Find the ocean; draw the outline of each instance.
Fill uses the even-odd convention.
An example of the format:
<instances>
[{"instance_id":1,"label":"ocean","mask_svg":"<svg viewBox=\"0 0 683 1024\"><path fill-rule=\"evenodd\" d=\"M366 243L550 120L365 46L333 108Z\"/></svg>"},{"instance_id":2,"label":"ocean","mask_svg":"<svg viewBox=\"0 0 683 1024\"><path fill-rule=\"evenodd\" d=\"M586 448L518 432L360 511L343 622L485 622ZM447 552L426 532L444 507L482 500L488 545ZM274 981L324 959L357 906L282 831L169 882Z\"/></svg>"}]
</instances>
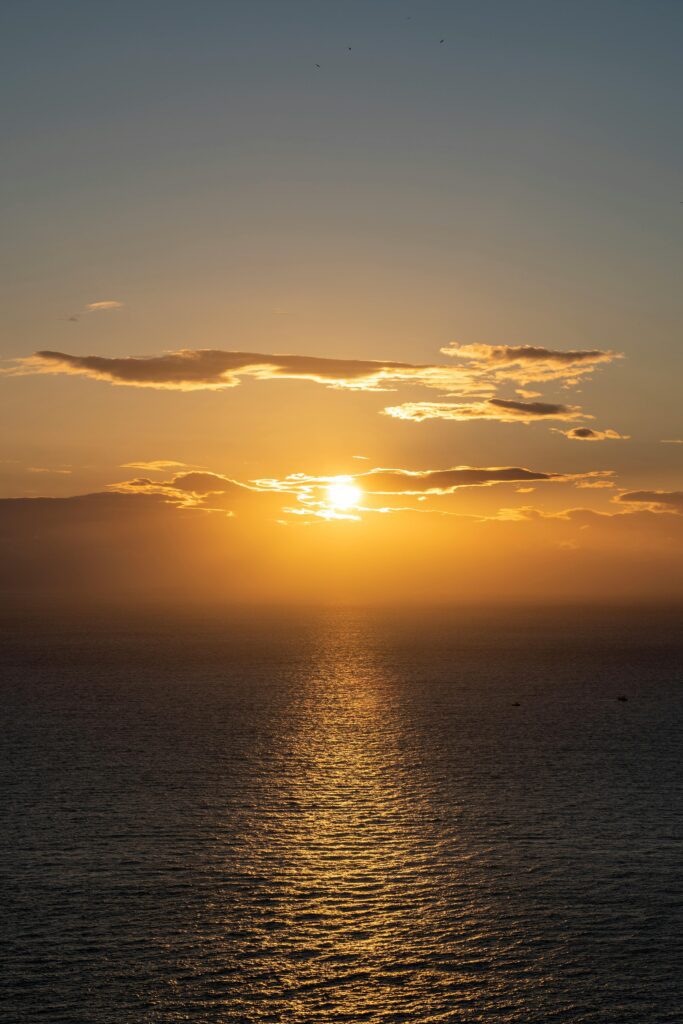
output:
<instances>
[{"instance_id":1,"label":"ocean","mask_svg":"<svg viewBox=\"0 0 683 1024\"><path fill-rule=\"evenodd\" d=\"M6 619L0 629L2 674L0 1019L7 1024L141 1024L145 1022L523 1022L527 1024L679 1024L683 1018L681 899L681 736L683 640L676 612L569 609L370 611L346 609L195 616Z\"/></svg>"}]
</instances>

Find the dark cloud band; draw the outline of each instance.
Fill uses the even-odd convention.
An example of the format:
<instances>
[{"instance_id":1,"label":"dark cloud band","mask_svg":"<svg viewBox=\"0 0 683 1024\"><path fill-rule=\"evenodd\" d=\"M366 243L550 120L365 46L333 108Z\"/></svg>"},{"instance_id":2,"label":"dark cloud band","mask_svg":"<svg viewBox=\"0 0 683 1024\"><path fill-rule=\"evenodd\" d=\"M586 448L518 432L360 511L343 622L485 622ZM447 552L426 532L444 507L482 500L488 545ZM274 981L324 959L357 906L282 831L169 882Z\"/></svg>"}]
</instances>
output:
<instances>
[{"instance_id":1,"label":"dark cloud band","mask_svg":"<svg viewBox=\"0 0 683 1024\"><path fill-rule=\"evenodd\" d=\"M210 349L185 349L148 357L138 356L110 357L90 355L80 356L53 350L42 350L29 357L16 360L13 365L0 371L7 375L52 374L80 375L121 385L180 390L225 389L237 386L241 378L310 380L327 386L373 390L402 382L472 394L481 392L484 386L491 391L500 380L523 381L564 378L571 381L599 364L618 358L618 353L595 350L556 351L531 347L473 345L447 347L441 350L458 361L450 365L415 364L390 360L362 360Z\"/></svg>"}]
</instances>

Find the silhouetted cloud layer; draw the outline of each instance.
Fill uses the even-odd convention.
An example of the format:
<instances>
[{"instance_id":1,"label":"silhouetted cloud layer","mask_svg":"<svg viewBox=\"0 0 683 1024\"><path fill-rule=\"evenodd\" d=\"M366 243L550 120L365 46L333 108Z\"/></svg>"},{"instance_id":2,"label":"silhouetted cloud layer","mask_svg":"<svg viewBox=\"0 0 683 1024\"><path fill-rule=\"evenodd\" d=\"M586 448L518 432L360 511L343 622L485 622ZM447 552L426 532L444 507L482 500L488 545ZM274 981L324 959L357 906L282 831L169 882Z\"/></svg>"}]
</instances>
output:
<instances>
[{"instance_id":1,"label":"silhouetted cloud layer","mask_svg":"<svg viewBox=\"0 0 683 1024\"><path fill-rule=\"evenodd\" d=\"M263 493L214 474L212 479L171 480L169 491L147 492L143 480L135 491L86 494L65 498L0 499L0 592L13 600L62 608L67 601L89 610L96 601L133 606L134 601L173 601L185 609L190 601L213 602L354 600L424 602L500 598L545 600L563 598L683 596L683 514L683 492L633 491L619 497L624 504L610 513L578 507L554 512L536 508L503 509L485 517L433 510L428 529L415 529L424 507L392 508L393 515L364 516L363 524L300 502L286 520L282 515L283 491ZM410 474L400 470L379 470L372 475L381 487L419 486L451 486L450 470ZM219 485L231 503L242 496L249 511L257 500L266 502L269 513L280 507L280 516L271 518L237 514L226 517L220 499ZM197 491L182 491L181 487L213 487L197 502ZM324 528L319 517L340 520ZM477 486L490 482L480 475Z\"/></svg>"}]
</instances>

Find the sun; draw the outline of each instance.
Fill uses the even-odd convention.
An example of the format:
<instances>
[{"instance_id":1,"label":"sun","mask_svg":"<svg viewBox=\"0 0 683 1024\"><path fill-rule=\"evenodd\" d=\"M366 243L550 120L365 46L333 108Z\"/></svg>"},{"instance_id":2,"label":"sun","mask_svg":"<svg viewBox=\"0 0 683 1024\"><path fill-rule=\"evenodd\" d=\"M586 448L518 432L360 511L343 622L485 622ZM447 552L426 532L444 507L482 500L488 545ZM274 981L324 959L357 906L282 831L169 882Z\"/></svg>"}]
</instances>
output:
<instances>
[{"instance_id":1,"label":"sun","mask_svg":"<svg viewBox=\"0 0 683 1024\"><path fill-rule=\"evenodd\" d=\"M327 487L327 500L330 505L338 509L345 510L355 506L360 502L362 494L360 488L355 485L350 477L338 477L333 479Z\"/></svg>"}]
</instances>

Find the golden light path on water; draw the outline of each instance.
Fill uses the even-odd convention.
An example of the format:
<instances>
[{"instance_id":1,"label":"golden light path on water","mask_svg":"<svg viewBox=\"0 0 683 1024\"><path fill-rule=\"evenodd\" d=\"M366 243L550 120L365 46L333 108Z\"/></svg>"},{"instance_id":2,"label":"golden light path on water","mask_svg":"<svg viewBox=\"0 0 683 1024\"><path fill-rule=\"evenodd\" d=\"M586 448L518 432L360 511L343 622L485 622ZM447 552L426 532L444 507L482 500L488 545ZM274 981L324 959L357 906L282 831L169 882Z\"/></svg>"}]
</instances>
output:
<instances>
[{"instance_id":1,"label":"golden light path on water","mask_svg":"<svg viewBox=\"0 0 683 1024\"><path fill-rule=\"evenodd\" d=\"M439 783L419 752L424 741L406 719L391 678L383 670L365 636L350 624L341 638L336 615L328 633L319 633L311 650L309 676L289 709L291 726L274 763L269 766L266 790L254 794L255 816L250 820L241 860L257 881L254 894L260 906L262 934L256 942L261 969L250 979L242 973L241 998L233 1012L245 1013L245 1020L337 1021L386 1020L440 1020L449 1007L473 1008L481 996L482 938L469 950L468 937L478 930L472 890L454 891L471 855L468 842L455 849L451 829L444 826L438 806ZM451 823L458 819L458 807L450 806ZM253 904L244 915L254 921Z\"/></svg>"}]
</instances>

